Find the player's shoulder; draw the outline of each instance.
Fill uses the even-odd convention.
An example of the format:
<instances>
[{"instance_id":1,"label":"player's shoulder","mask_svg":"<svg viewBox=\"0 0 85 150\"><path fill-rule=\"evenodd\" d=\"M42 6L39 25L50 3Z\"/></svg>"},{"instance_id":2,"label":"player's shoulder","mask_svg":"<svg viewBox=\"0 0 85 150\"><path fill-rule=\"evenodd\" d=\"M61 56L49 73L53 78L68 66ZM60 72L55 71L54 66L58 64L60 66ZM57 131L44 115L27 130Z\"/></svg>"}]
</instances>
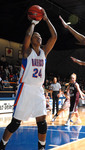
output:
<instances>
[{"instance_id":1,"label":"player's shoulder","mask_svg":"<svg viewBox=\"0 0 85 150\"><path fill-rule=\"evenodd\" d=\"M46 58L44 47L44 45L41 45L40 49L42 50Z\"/></svg>"},{"instance_id":2,"label":"player's shoulder","mask_svg":"<svg viewBox=\"0 0 85 150\"><path fill-rule=\"evenodd\" d=\"M40 50L45 56L45 52L42 45L40 48Z\"/></svg>"},{"instance_id":3,"label":"player's shoulder","mask_svg":"<svg viewBox=\"0 0 85 150\"><path fill-rule=\"evenodd\" d=\"M32 52L32 48L30 46L26 51L22 51L23 55L23 58L27 58Z\"/></svg>"},{"instance_id":4,"label":"player's shoulder","mask_svg":"<svg viewBox=\"0 0 85 150\"><path fill-rule=\"evenodd\" d=\"M76 81L75 86L78 87L79 87L79 85Z\"/></svg>"}]
</instances>

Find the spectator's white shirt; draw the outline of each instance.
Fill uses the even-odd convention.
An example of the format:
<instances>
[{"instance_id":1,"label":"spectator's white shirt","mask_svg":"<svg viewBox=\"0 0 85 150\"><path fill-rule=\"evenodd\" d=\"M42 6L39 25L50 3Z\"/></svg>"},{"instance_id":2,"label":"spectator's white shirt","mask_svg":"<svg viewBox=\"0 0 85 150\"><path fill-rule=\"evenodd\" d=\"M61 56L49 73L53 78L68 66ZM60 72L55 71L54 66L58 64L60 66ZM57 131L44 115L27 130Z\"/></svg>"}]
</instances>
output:
<instances>
[{"instance_id":1,"label":"spectator's white shirt","mask_svg":"<svg viewBox=\"0 0 85 150\"><path fill-rule=\"evenodd\" d=\"M2 79L0 76L0 81L1 83Z\"/></svg>"},{"instance_id":2,"label":"spectator's white shirt","mask_svg":"<svg viewBox=\"0 0 85 150\"><path fill-rule=\"evenodd\" d=\"M5 68L6 75L7 77L10 73L8 67L6 70Z\"/></svg>"}]
</instances>

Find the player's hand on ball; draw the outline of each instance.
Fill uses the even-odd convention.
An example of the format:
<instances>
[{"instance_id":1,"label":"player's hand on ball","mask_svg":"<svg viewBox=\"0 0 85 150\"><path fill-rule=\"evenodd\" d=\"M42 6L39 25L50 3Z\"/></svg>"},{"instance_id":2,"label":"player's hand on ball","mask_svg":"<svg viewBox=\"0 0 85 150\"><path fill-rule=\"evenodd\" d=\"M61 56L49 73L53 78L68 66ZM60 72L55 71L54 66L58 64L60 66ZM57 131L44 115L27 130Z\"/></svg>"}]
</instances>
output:
<instances>
[{"instance_id":1,"label":"player's hand on ball","mask_svg":"<svg viewBox=\"0 0 85 150\"><path fill-rule=\"evenodd\" d=\"M31 23L36 25L40 22L35 20L34 20L33 19Z\"/></svg>"},{"instance_id":2,"label":"player's hand on ball","mask_svg":"<svg viewBox=\"0 0 85 150\"><path fill-rule=\"evenodd\" d=\"M44 9L43 10L43 14L44 12L43 19L45 22L48 18L46 13Z\"/></svg>"},{"instance_id":3,"label":"player's hand on ball","mask_svg":"<svg viewBox=\"0 0 85 150\"><path fill-rule=\"evenodd\" d=\"M68 25L60 15L59 17L62 23L65 28L68 28Z\"/></svg>"},{"instance_id":4,"label":"player's hand on ball","mask_svg":"<svg viewBox=\"0 0 85 150\"><path fill-rule=\"evenodd\" d=\"M32 23L30 24L34 24L37 25L39 22L40 21L32 20L28 15L28 20Z\"/></svg>"}]
</instances>

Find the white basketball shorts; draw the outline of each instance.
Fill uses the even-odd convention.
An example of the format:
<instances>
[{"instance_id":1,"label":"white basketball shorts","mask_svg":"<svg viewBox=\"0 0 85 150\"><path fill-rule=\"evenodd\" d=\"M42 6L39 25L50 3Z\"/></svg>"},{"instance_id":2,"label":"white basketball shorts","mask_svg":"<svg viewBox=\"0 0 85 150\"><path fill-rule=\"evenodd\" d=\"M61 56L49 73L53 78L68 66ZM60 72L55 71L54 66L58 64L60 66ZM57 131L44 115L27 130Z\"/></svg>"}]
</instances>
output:
<instances>
[{"instance_id":1,"label":"white basketball shorts","mask_svg":"<svg viewBox=\"0 0 85 150\"><path fill-rule=\"evenodd\" d=\"M22 121L28 120L29 117L37 117L41 116L46 115L46 99L45 99L43 87L32 86L24 83L21 83L18 88L18 89L14 105L14 110L13 117L19 120L24 120Z\"/></svg>"}]
</instances>

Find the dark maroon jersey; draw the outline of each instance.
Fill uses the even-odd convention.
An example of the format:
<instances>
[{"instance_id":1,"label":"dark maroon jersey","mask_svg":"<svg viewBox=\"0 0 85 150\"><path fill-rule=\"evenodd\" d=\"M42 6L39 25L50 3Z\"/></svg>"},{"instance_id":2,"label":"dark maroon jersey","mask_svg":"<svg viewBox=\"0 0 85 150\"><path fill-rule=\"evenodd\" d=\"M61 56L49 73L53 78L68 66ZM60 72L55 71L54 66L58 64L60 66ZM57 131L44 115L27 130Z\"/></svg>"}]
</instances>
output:
<instances>
[{"instance_id":1,"label":"dark maroon jersey","mask_svg":"<svg viewBox=\"0 0 85 150\"><path fill-rule=\"evenodd\" d=\"M70 92L70 111L73 111L74 106L76 101L80 102L79 101L79 92L77 90L76 85L75 87L76 81L73 85L73 83L70 83L70 88L69 86Z\"/></svg>"}]
</instances>

